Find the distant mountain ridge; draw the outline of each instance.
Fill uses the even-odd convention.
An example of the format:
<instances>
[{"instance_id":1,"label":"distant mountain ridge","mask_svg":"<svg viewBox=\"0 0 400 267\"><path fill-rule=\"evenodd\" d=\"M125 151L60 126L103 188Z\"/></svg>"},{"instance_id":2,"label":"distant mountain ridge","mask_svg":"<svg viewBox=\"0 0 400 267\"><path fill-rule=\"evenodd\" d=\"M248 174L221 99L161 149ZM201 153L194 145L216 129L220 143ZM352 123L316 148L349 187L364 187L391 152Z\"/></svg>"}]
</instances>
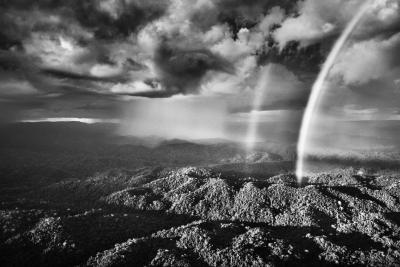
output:
<instances>
[{"instance_id":1,"label":"distant mountain ridge","mask_svg":"<svg viewBox=\"0 0 400 267\"><path fill-rule=\"evenodd\" d=\"M17 183L28 180L35 185L40 179L53 179L58 180L68 178L81 178L98 172L116 168L122 168L133 169L141 167L152 167L161 166L165 167L186 166L204 166L212 164L241 163L258 163L268 161L284 160L282 156L264 149L248 154L242 144L221 140L198 140L194 142L180 139L162 140L154 137L142 138L118 135L118 128L113 124L85 124L76 122L46 123L19 123L0 126L0 174L3 174L0 183L8 183L10 179Z\"/></svg>"}]
</instances>

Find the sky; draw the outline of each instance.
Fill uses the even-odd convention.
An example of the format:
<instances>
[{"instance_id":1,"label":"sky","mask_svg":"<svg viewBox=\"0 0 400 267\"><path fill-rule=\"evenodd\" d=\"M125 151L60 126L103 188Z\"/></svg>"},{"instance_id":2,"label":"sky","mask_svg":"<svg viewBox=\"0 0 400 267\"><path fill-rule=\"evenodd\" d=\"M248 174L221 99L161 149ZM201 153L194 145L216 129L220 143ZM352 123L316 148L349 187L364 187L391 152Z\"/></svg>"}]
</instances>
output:
<instances>
[{"instance_id":1,"label":"sky","mask_svg":"<svg viewBox=\"0 0 400 267\"><path fill-rule=\"evenodd\" d=\"M82 118L94 122L120 122L124 133L136 135L159 135L170 138L224 138L243 139L252 113L257 112L259 124L270 125L260 136L296 133L313 83L333 44L364 0L157 0L2 0L0 4L0 115L0 122L54 120ZM400 120L400 0L375 0L360 24L335 61L325 85L324 96L318 115L320 125L329 121ZM252 112L257 97L257 110ZM280 134L275 133L277 128L282 129Z\"/></svg>"}]
</instances>

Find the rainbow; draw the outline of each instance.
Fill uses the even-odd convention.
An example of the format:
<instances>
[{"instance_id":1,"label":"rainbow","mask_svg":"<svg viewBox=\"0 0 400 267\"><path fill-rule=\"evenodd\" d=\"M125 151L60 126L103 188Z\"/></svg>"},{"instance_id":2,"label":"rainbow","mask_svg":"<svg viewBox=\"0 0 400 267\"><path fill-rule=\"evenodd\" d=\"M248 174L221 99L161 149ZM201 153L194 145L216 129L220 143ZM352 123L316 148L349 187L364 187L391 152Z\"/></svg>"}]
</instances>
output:
<instances>
[{"instance_id":1,"label":"rainbow","mask_svg":"<svg viewBox=\"0 0 400 267\"><path fill-rule=\"evenodd\" d=\"M317 107L320 100L324 83L336 59L346 42L362 19L370 6L371 0L367 1L361 6L356 14L348 24L339 38L334 45L325 62L312 88L308 103L305 109L300 129L299 138L297 146L296 176L299 183L301 183L304 176L304 172L305 150L308 144L307 139L310 131L310 127L316 107Z\"/></svg>"}]
</instances>

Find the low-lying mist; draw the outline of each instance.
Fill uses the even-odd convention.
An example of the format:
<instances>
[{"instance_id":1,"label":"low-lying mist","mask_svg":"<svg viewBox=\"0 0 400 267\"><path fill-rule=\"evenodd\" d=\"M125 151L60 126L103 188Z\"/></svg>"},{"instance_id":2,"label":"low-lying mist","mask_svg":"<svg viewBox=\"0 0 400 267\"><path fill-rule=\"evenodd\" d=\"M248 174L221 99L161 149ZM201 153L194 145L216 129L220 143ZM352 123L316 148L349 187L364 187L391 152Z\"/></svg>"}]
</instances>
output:
<instances>
[{"instance_id":1,"label":"low-lying mist","mask_svg":"<svg viewBox=\"0 0 400 267\"><path fill-rule=\"evenodd\" d=\"M400 121L396 120L336 120L325 117L317 119L313 126L313 130L310 136L309 145L306 150L306 168L310 171L317 169L325 171L329 169L328 165L343 165L356 166L358 165L373 168L391 168L400 166L400 136ZM323 168L321 164L324 163Z\"/></svg>"}]
</instances>

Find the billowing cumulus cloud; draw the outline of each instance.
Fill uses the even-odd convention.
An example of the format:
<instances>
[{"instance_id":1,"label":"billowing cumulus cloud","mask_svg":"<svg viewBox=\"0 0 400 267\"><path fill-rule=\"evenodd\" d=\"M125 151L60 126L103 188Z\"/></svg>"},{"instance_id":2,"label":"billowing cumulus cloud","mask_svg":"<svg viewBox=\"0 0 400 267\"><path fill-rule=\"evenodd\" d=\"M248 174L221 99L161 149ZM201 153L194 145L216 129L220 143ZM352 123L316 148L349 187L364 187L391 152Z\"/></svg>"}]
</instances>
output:
<instances>
[{"instance_id":1,"label":"billowing cumulus cloud","mask_svg":"<svg viewBox=\"0 0 400 267\"><path fill-rule=\"evenodd\" d=\"M400 34L398 33L387 39L377 38L365 41L356 42L345 48L340 55L332 69L332 74L340 76L346 84L363 84L367 82L385 77L389 78L396 74L400 76L400 55L396 55L396 53L400 48Z\"/></svg>"},{"instance_id":2,"label":"billowing cumulus cloud","mask_svg":"<svg viewBox=\"0 0 400 267\"><path fill-rule=\"evenodd\" d=\"M282 48L290 41L298 41L305 46L320 41L325 38L337 35L343 30L345 26L352 18L359 8L364 2L364 0L355 0L351 1L343 0L308 0L304 1L299 1L297 11L292 15L288 17L274 33L274 37ZM374 34L382 34L382 31L391 31L399 25L400 5L398 0L377 0L371 2L371 6L365 18L365 22L360 26L361 30L358 31L359 36L365 34L367 38Z\"/></svg>"}]
</instances>

